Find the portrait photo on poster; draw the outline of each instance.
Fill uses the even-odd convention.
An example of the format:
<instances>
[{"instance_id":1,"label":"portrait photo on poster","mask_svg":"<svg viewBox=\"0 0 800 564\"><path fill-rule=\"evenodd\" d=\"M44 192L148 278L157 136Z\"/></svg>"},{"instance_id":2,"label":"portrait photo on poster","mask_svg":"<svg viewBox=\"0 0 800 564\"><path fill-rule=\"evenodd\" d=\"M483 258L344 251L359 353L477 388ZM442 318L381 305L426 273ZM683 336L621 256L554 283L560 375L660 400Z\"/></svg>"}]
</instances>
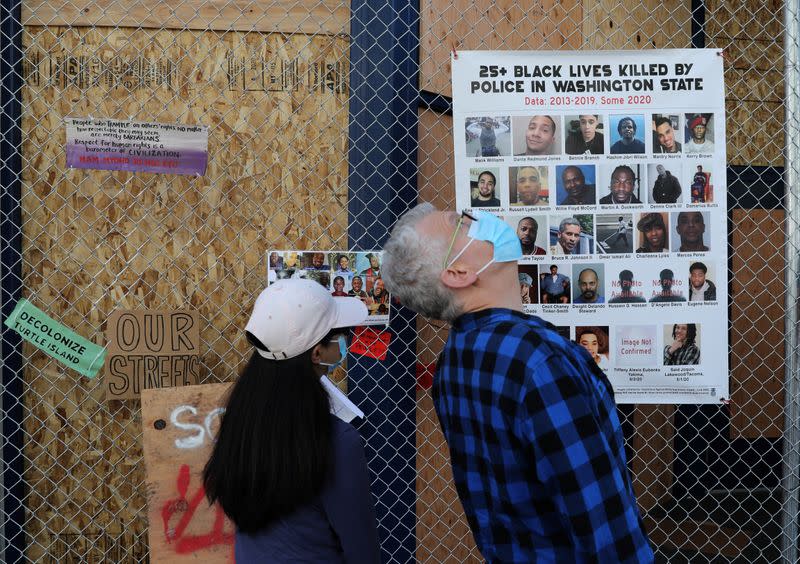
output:
<instances>
[{"instance_id":1,"label":"portrait photo on poster","mask_svg":"<svg viewBox=\"0 0 800 564\"><path fill-rule=\"evenodd\" d=\"M520 261L525 261L535 257L540 257L547 254L548 238L548 229L547 216L538 214L527 215L525 214L517 214L513 215L504 215L503 220L514 229L521 244L523 256Z\"/></svg>"},{"instance_id":2,"label":"portrait photo on poster","mask_svg":"<svg viewBox=\"0 0 800 564\"><path fill-rule=\"evenodd\" d=\"M711 227L709 222L710 212L691 211L672 212L670 218L672 225L671 237L672 241L671 250L675 252L708 252L711 247Z\"/></svg>"},{"instance_id":3,"label":"portrait photo on poster","mask_svg":"<svg viewBox=\"0 0 800 564\"><path fill-rule=\"evenodd\" d=\"M465 124L466 157L498 157L511 155L511 122L509 116L478 116L476 117L466 117Z\"/></svg>"},{"instance_id":4,"label":"portrait photo on poster","mask_svg":"<svg viewBox=\"0 0 800 564\"><path fill-rule=\"evenodd\" d=\"M618 161L604 164L600 168L600 180L598 184L599 205L636 205L644 203L647 199L643 189L645 181L644 177L646 168L643 164L636 162L620 163Z\"/></svg>"},{"instance_id":5,"label":"portrait photo on poster","mask_svg":"<svg viewBox=\"0 0 800 564\"><path fill-rule=\"evenodd\" d=\"M337 277L337 275L350 278L354 275L355 261L355 253L341 252L332 252L328 254L329 264L332 270L332 275Z\"/></svg>"},{"instance_id":6,"label":"portrait photo on poster","mask_svg":"<svg viewBox=\"0 0 800 564\"><path fill-rule=\"evenodd\" d=\"M614 155L627 154L643 154L646 152L645 139L645 119L643 114L621 114L619 115L611 115L609 124L610 140L610 154Z\"/></svg>"},{"instance_id":7,"label":"portrait photo on poster","mask_svg":"<svg viewBox=\"0 0 800 564\"><path fill-rule=\"evenodd\" d=\"M663 365L668 366L674 366L697 365L701 363L701 324L695 323L676 323L663 326Z\"/></svg>"},{"instance_id":8,"label":"portrait photo on poster","mask_svg":"<svg viewBox=\"0 0 800 564\"><path fill-rule=\"evenodd\" d=\"M603 116L599 114L588 114L584 115L566 115L564 121L566 141L565 142L565 153L571 155L592 154L597 155L604 154L605 150L605 141Z\"/></svg>"},{"instance_id":9,"label":"portrait photo on poster","mask_svg":"<svg viewBox=\"0 0 800 564\"><path fill-rule=\"evenodd\" d=\"M609 326L576 326L575 331L575 341L587 351L599 368L606 372L611 368L609 356Z\"/></svg>"},{"instance_id":10,"label":"portrait photo on poster","mask_svg":"<svg viewBox=\"0 0 800 564\"><path fill-rule=\"evenodd\" d=\"M572 265L573 292L572 304L605 304L605 263L581 263Z\"/></svg>"},{"instance_id":11,"label":"portrait photo on poster","mask_svg":"<svg viewBox=\"0 0 800 564\"><path fill-rule=\"evenodd\" d=\"M674 204L683 202L683 171L682 162L675 160L671 160L660 162L647 164L648 191L651 203L662 204Z\"/></svg>"},{"instance_id":12,"label":"portrait photo on poster","mask_svg":"<svg viewBox=\"0 0 800 564\"><path fill-rule=\"evenodd\" d=\"M670 230L669 229L669 214L666 212L648 212L636 215L637 246L635 252L638 253L668 253L670 248L669 243Z\"/></svg>"},{"instance_id":13,"label":"portrait photo on poster","mask_svg":"<svg viewBox=\"0 0 800 564\"><path fill-rule=\"evenodd\" d=\"M651 123L653 140L653 153L678 154L682 153L683 146L680 140L680 114L653 114Z\"/></svg>"},{"instance_id":14,"label":"portrait photo on poster","mask_svg":"<svg viewBox=\"0 0 800 564\"><path fill-rule=\"evenodd\" d=\"M562 264L564 272L559 272L559 265L555 264L546 265L546 263L541 265L539 272L539 280L540 304L569 304L571 301L571 286L572 282L570 275L569 264Z\"/></svg>"},{"instance_id":15,"label":"portrait photo on poster","mask_svg":"<svg viewBox=\"0 0 800 564\"><path fill-rule=\"evenodd\" d=\"M539 270L537 265L531 264L518 264L518 276L520 288L520 294L523 306L525 306L539 303Z\"/></svg>"},{"instance_id":16,"label":"portrait photo on poster","mask_svg":"<svg viewBox=\"0 0 800 564\"><path fill-rule=\"evenodd\" d=\"M647 295L649 303L678 303L687 301L686 292L686 288L687 284L683 276L679 271L676 275L674 268L660 268L656 276L651 276L645 285L648 289Z\"/></svg>"},{"instance_id":17,"label":"portrait photo on poster","mask_svg":"<svg viewBox=\"0 0 800 564\"><path fill-rule=\"evenodd\" d=\"M556 189L557 205L562 206L596 205L596 166L592 164L568 164L555 166L556 180Z\"/></svg>"},{"instance_id":18,"label":"portrait photo on poster","mask_svg":"<svg viewBox=\"0 0 800 564\"><path fill-rule=\"evenodd\" d=\"M502 190L498 182L504 180L500 176L500 168L496 167L480 167L469 169L470 190L470 197L471 207L479 207L500 208L503 201L499 195Z\"/></svg>"},{"instance_id":19,"label":"portrait photo on poster","mask_svg":"<svg viewBox=\"0 0 800 564\"><path fill-rule=\"evenodd\" d=\"M689 276L688 283L688 297L689 301L696 302L700 301L709 302L713 302L717 301L717 290L716 285L713 280L715 279L715 266L713 262L709 261L693 261L689 264L688 271Z\"/></svg>"},{"instance_id":20,"label":"portrait photo on poster","mask_svg":"<svg viewBox=\"0 0 800 564\"><path fill-rule=\"evenodd\" d=\"M510 207L534 206L549 206L551 190L550 188L549 169L547 166L524 165L509 167L509 174L508 179L509 185Z\"/></svg>"},{"instance_id":21,"label":"portrait photo on poster","mask_svg":"<svg viewBox=\"0 0 800 564\"><path fill-rule=\"evenodd\" d=\"M296 251L270 251L268 254L268 281L273 282L280 279L299 278L303 278L307 275L303 265L303 253Z\"/></svg>"},{"instance_id":22,"label":"portrait photo on poster","mask_svg":"<svg viewBox=\"0 0 800 564\"><path fill-rule=\"evenodd\" d=\"M549 216L549 242L551 255L590 255L594 253L595 242L594 237L594 216L590 214L554 214Z\"/></svg>"},{"instance_id":23,"label":"portrait photo on poster","mask_svg":"<svg viewBox=\"0 0 800 564\"><path fill-rule=\"evenodd\" d=\"M710 160L701 160L686 163L686 170L685 172L689 189L689 198L688 203L695 204L714 203L713 162Z\"/></svg>"},{"instance_id":24,"label":"portrait photo on poster","mask_svg":"<svg viewBox=\"0 0 800 564\"><path fill-rule=\"evenodd\" d=\"M362 279L364 292L369 292L373 289L375 281L381 277L381 267L382 257L381 252L373 251L375 252L356 253L356 272Z\"/></svg>"},{"instance_id":25,"label":"portrait photo on poster","mask_svg":"<svg viewBox=\"0 0 800 564\"><path fill-rule=\"evenodd\" d=\"M689 113L684 115L684 152L687 154L696 153L713 154L715 149L714 144L714 113Z\"/></svg>"},{"instance_id":26,"label":"portrait photo on poster","mask_svg":"<svg viewBox=\"0 0 800 564\"><path fill-rule=\"evenodd\" d=\"M613 304L638 303L646 303L645 292L644 294L645 282L641 277L641 273L636 274L629 268L623 268L612 273L611 268L609 264L609 285L610 289L608 303Z\"/></svg>"},{"instance_id":27,"label":"portrait photo on poster","mask_svg":"<svg viewBox=\"0 0 800 564\"><path fill-rule=\"evenodd\" d=\"M633 213L620 213L597 214L595 217L595 230L597 241L597 254L624 254L633 252L634 236Z\"/></svg>"},{"instance_id":28,"label":"portrait photo on poster","mask_svg":"<svg viewBox=\"0 0 800 564\"><path fill-rule=\"evenodd\" d=\"M560 115L542 115L512 116L512 127L513 155L518 156L542 156L563 154L561 149L563 136L561 132L561 123L562 119Z\"/></svg>"},{"instance_id":29,"label":"portrait photo on poster","mask_svg":"<svg viewBox=\"0 0 800 564\"><path fill-rule=\"evenodd\" d=\"M332 279L331 285L332 289L331 295L335 297L349 297L349 292L352 288L352 280L353 276L351 276L340 274L335 274Z\"/></svg>"},{"instance_id":30,"label":"portrait photo on poster","mask_svg":"<svg viewBox=\"0 0 800 564\"><path fill-rule=\"evenodd\" d=\"M307 271L323 271L330 272L332 268L329 261L327 252L312 251L310 252L305 252L302 257L302 262L303 268Z\"/></svg>"}]
</instances>

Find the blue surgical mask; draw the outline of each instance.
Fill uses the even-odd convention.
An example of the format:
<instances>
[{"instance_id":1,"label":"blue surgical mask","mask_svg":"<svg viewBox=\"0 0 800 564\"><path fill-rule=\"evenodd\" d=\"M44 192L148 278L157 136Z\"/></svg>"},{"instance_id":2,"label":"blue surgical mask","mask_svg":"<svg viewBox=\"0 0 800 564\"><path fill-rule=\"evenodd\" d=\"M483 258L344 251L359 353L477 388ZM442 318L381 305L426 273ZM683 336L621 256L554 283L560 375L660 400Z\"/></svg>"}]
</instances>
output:
<instances>
[{"instance_id":1,"label":"blue surgical mask","mask_svg":"<svg viewBox=\"0 0 800 564\"><path fill-rule=\"evenodd\" d=\"M468 233L470 240L462 249L449 263L447 267L451 266L464 252L475 239L489 242L493 245L493 259L476 272L477 276L494 262L507 262L516 261L522 257L522 248L518 237L512 227L493 214L482 210L475 211L476 220L471 223Z\"/></svg>"},{"instance_id":2,"label":"blue surgical mask","mask_svg":"<svg viewBox=\"0 0 800 564\"><path fill-rule=\"evenodd\" d=\"M335 369L341 365L346 357L347 353L347 341L345 335L338 335L336 339L338 341L340 354L340 359L334 363L327 363L320 361L320 365L328 367L326 372L331 375L335 370Z\"/></svg>"}]
</instances>

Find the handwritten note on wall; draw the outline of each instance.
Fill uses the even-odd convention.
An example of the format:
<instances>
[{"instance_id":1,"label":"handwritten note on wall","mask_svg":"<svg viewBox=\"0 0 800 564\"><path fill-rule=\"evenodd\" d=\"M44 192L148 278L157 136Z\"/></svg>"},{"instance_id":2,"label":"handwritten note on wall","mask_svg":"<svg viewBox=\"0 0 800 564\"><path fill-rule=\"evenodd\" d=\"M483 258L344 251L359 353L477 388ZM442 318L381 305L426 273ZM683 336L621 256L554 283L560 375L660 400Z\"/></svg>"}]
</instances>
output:
<instances>
[{"instance_id":1,"label":"handwritten note on wall","mask_svg":"<svg viewBox=\"0 0 800 564\"><path fill-rule=\"evenodd\" d=\"M197 384L199 376L199 317L196 311L179 310L171 311L136 310L118 310L113 313L107 323L108 352L105 365L106 399L130 399L139 397L143 389L175 387Z\"/></svg>"}]
</instances>

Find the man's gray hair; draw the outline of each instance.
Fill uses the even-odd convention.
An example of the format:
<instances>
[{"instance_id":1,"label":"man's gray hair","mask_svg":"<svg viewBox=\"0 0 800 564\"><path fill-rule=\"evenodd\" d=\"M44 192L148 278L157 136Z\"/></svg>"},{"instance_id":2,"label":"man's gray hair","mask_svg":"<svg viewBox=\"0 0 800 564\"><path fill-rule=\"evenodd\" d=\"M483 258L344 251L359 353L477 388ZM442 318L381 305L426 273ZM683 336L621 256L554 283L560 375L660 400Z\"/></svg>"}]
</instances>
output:
<instances>
[{"instance_id":1,"label":"man's gray hair","mask_svg":"<svg viewBox=\"0 0 800 564\"><path fill-rule=\"evenodd\" d=\"M449 241L433 240L424 237L417 232L417 227L420 221L429 214L437 211L435 207L429 203L421 203L407 212L399 219L383 249L383 264L381 272L386 287L403 305L424 316L451 322L457 318L462 312L451 290L442 283L440 276Z\"/></svg>"},{"instance_id":2,"label":"man's gray hair","mask_svg":"<svg viewBox=\"0 0 800 564\"><path fill-rule=\"evenodd\" d=\"M580 228L581 226L577 219L573 217L568 217L563 219L560 223L559 228L559 233L563 233L567 225L575 225Z\"/></svg>"}]
</instances>

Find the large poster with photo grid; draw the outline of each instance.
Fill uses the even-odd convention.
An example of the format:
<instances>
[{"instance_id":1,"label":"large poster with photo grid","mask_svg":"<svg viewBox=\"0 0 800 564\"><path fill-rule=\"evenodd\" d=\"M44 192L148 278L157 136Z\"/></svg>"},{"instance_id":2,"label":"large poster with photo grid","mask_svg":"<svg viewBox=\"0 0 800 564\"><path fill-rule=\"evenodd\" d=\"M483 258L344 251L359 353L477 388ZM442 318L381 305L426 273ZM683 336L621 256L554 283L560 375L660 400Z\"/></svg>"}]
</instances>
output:
<instances>
[{"instance_id":1,"label":"large poster with photo grid","mask_svg":"<svg viewBox=\"0 0 800 564\"><path fill-rule=\"evenodd\" d=\"M551 321L563 335L581 344L610 378L619 403L717 403L728 398L726 173L723 60L717 49L608 52L457 52L452 61L456 202L458 210L482 210L499 215L517 232L525 254L519 262L520 290L525 311Z\"/></svg>"}]
</instances>

